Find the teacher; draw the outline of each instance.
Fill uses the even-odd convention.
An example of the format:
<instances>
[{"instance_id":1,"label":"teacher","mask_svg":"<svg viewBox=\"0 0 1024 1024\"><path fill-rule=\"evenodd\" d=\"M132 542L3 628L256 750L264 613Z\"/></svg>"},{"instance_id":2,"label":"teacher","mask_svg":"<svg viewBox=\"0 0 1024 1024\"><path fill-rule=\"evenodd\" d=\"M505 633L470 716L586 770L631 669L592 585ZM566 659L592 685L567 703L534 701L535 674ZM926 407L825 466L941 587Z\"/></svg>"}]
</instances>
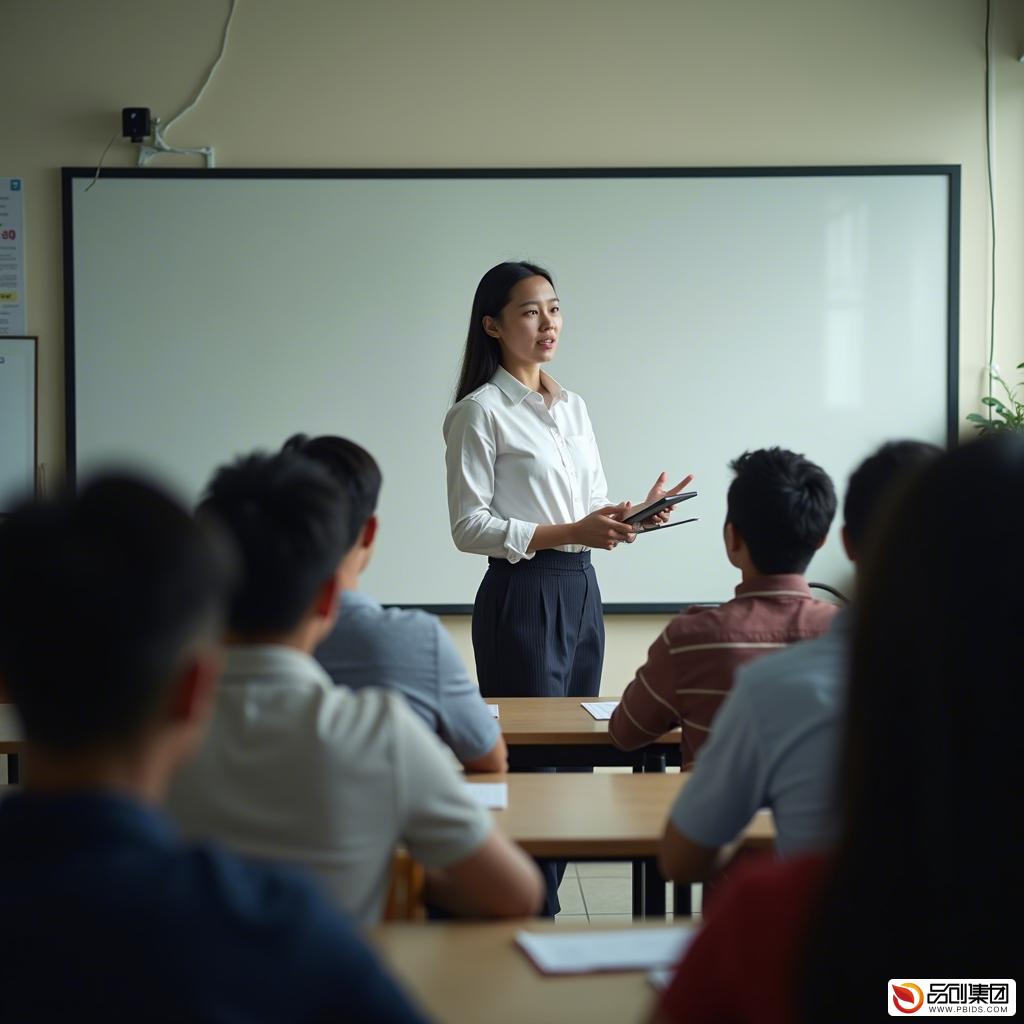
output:
<instances>
[{"instance_id":1,"label":"teacher","mask_svg":"<svg viewBox=\"0 0 1024 1024\"><path fill-rule=\"evenodd\" d=\"M474 602L472 634L478 680L484 697L598 696L605 640L601 598L589 548L609 549L636 539L633 527L622 522L632 504L610 504L598 447L584 401L541 369L555 358L563 320L551 274L536 264L508 261L492 268L481 279L474 298L456 401L444 420L449 513L453 539L459 550L488 556L489 565ZM661 473L646 500L680 492L691 477L665 492L666 474ZM669 516L664 511L641 525L662 524Z\"/></svg>"}]
</instances>

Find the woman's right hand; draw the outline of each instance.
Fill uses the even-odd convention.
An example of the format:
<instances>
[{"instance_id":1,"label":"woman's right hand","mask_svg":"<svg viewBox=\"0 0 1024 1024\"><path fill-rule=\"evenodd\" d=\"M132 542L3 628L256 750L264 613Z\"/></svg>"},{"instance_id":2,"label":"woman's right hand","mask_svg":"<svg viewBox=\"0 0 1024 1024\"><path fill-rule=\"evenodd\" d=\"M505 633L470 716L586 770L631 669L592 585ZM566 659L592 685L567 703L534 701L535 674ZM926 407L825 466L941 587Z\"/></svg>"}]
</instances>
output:
<instances>
[{"instance_id":1,"label":"woman's right hand","mask_svg":"<svg viewBox=\"0 0 1024 1024\"><path fill-rule=\"evenodd\" d=\"M590 548L612 550L619 542L627 542L633 534L633 527L620 521L615 516L622 516L627 510L629 503L625 502L618 505L610 505L594 511L584 518L572 524L573 534L573 542Z\"/></svg>"}]
</instances>

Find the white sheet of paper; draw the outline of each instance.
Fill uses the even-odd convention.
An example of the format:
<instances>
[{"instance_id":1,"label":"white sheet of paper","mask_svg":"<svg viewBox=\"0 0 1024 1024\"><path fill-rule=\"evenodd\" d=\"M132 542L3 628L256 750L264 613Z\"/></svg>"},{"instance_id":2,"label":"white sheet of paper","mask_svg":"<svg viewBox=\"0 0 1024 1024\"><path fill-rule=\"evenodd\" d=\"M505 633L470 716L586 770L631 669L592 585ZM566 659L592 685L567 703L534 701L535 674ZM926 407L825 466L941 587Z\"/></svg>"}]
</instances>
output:
<instances>
[{"instance_id":1,"label":"white sheet of paper","mask_svg":"<svg viewBox=\"0 0 1024 1024\"><path fill-rule=\"evenodd\" d=\"M466 782L465 786L475 800L483 806L490 809L506 809L508 805L508 783L480 783Z\"/></svg>"},{"instance_id":2,"label":"white sheet of paper","mask_svg":"<svg viewBox=\"0 0 1024 1024\"><path fill-rule=\"evenodd\" d=\"M696 930L691 927L649 929L636 927L610 931L586 931L556 934L519 931L515 941L540 971L546 974L576 974L610 971L650 970L673 967L694 936Z\"/></svg>"},{"instance_id":3,"label":"white sheet of paper","mask_svg":"<svg viewBox=\"0 0 1024 1024\"><path fill-rule=\"evenodd\" d=\"M595 720L609 720L616 707L618 706L619 701L605 701L603 702L581 702L581 706L590 713Z\"/></svg>"},{"instance_id":4,"label":"white sheet of paper","mask_svg":"<svg viewBox=\"0 0 1024 1024\"><path fill-rule=\"evenodd\" d=\"M499 718L500 707L497 705L487 705L490 715L495 719Z\"/></svg>"}]
</instances>

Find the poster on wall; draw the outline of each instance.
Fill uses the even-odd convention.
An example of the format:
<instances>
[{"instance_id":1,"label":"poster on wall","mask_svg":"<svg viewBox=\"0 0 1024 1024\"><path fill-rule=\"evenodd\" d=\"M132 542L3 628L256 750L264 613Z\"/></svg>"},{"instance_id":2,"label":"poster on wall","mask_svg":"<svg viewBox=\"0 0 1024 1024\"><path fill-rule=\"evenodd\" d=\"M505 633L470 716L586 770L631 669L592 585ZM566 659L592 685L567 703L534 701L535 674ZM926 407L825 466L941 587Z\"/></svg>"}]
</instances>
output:
<instances>
[{"instance_id":1,"label":"poster on wall","mask_svg":"<svg viewBox=\"0 0 1024 1024\"><path fill-rule=\"evenodd\" d=\"M25 276L23 217L23 201L22 178L0 177L0 335L25 335L26 329Z\"/></svg>"}]
</instances>

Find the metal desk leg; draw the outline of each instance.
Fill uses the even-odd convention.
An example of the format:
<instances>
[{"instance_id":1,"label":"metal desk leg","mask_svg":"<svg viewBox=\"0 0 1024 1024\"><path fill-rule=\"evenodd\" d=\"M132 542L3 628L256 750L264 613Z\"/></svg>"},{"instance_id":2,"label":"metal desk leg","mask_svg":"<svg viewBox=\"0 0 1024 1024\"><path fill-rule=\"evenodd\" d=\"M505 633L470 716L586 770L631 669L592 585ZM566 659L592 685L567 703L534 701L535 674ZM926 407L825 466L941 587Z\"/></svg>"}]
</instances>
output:
<instances>
[{"instance_id":1,"label":"metal desk leg","mask_svg":"<svg viewBox=\"0 0 1024 1024\"><path fill-rule=\"evenodd\" d=\"M673 886L673 917L689 917L692 913L692 889L689 883L685 884L675 883Z\"/></svg>"},{"instance_id":2,"label":"metal desk leg","mask_svg":"<svg viewBox=\"0 0 1024 1024\"><path fill-rule=\"evenodd\" d=\"M644 860L635 860L631 862L632 886L632 913L634 920L643 918L644 898Z\"/></svg>"},{"instance_id":3,"label":"metal desk leg","mask_svg":"<svg viewBox=\"0 0 1024 1024\"><path fill-rule=\"evenodd\" d=\"M13 785L18 784L20 780L19 769L19 755L15 754L7 754L7 762L8 784Z\"/></svg>"},{"instance_id":4,"label":"metal desk leg","mask_svg":"<svg viewBox=\"0 0 1024 1024\"><path fill-rule=\"evenodd\" d=\"M659 918L664 919L666 915L666 884L659 871L656 858L648 858L643 861L643 912L645 918Z\"/></svg>"}]
</instances>

